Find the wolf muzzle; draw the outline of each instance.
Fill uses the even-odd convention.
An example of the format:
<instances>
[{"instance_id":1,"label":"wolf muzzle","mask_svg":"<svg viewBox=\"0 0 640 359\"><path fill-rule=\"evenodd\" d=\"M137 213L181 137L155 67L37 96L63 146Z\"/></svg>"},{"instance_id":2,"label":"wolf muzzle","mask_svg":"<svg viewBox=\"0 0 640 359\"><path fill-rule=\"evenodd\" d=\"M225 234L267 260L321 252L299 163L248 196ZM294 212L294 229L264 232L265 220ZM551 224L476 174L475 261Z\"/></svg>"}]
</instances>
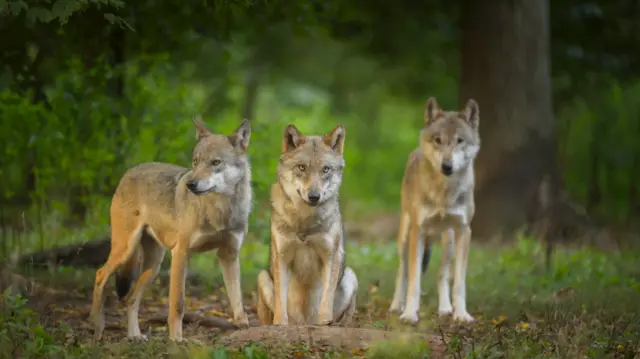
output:
<instances>
[{"instance_id":1,"label":"wolf muzzle","mask_svg":"<svg viewBox=\"0 0 640 359\"><path fill-rule=\"evenodd\" d=\"M186 183L187 188L194 194L197 195L201 195L211 191L213 189L202 191L198 189L199 185L199 181L197 180L191 180Z\"/></svg>"},{"instance_id":2,"label":"wolf muzzle","mask_svg":"<svg viewBox=\"0 0 640 359\"><path fill-rule=\"evenodd\" d=\"M321 198L321 194L320 191L315 190L311 190L307 191L307 195L305 197L302 193L298 188L297 192L300 197L308 204L315 207L319 204Z\"/></svg>"},{"instance_id":3,"label":"wolf muzzle","mask_svg":"<svg viewBox=\"0 0 640 359\"><path fill-rule=\"evenodd\" d=\"M309 204L313 205L317 205L321 198L321 195L319 191L316 191L312 190L307 193L307 197Z\"/></svg>"},{"instance_id":4,"label":"wolf muzzle","mask_svg":"<svg viewBox=\"0 0 640 359\"><path fill-rule=\"evenodd\" d=\"M449 176L453 173L453 164L451 160L443 160L441 166L441 171L444 175Z\"/></svg>"}]
</instances>

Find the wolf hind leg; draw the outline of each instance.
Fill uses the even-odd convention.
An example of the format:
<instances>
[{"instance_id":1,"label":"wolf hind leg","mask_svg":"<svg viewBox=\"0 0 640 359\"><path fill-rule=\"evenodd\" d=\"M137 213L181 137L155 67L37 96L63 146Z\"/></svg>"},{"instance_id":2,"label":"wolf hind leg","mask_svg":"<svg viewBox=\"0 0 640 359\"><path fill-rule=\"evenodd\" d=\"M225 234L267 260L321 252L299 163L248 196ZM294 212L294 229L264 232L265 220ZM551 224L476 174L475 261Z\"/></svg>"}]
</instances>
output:
<instances>
[{"instance_id":1,"label":"wolf hind leg","mask_svg":"<svg viewBox=\"0 0 640 359\"><path fill-rule=\"evenodd\" d=\"M358 280L356 274L350 267L346 267L337 290L334 302L335 323L342 325L347 325L351 323L356 310L356 298L358 287Z\"/></svg>"},{"instance_id":2,"label":"wolf hind leg","mask_svg":"<svg viewBox=\"0 0 640 359\"><path fill-rule=\"evenodd\" d=\"M401 216L398 233L397 244L398 256L399 260L394 293L392 302L389 309L389 312L396 313L401 313L404 309L406 298L407 284L408 276L407 245L408 243L407 238L410 225L410 217L405 211Z\"/></svg>"},{"instance_id":3,"label":"wolf hind leg","mask_svg":"<svg viewBox=\"0 0 640 359\"><path fill-rule=\"evenodd\" d=\"M128 263L136 258L139 248L139 244L143 229L142 224L132 230L128 230L119 221L112 221L111 249L107 260L103 267L97 270L94 286L90 318L94 326L94 340L101 340L105 326L104 311L104 302L106 298L105 286L109 278L118 270L123 271L123 265ZM125 269L134 269L139 266L136 262L134 265L124 267L131 267ZM135 273L129 273L128 278L132 278Z\"/></svg>"},{"instance_id":4,"label":"wolf hind leg","mask_svg":"<svg viewBox=\"0 0 640 359\"><path fill-rule=\"evenodd\" d=\"M140 244L142 249L143 256L142 265L142 272L134 284L125 300L127 307L127 314L128 322L127 329L128 333L127 335L129 339L146 340L146 335L141 334L138 317L139 309L145 288L156 278L158 274L165 255L166 249L158 243L154 236L145 231L142 236Z\"/></svg>"},{"instance_id":5,"label":"wolf hind leg","mask_svg":"<svg viewBox=\"0 0 640 359\"><path fill-rule=\"evenodd\" d=\"M258 318L261 325L269 325L273 324L274 314L273 307L274 309L274 285L273 280L267 270L262 269L258 275L257 292L258 296L257 313Z\"/></svg>"}]
</instances>

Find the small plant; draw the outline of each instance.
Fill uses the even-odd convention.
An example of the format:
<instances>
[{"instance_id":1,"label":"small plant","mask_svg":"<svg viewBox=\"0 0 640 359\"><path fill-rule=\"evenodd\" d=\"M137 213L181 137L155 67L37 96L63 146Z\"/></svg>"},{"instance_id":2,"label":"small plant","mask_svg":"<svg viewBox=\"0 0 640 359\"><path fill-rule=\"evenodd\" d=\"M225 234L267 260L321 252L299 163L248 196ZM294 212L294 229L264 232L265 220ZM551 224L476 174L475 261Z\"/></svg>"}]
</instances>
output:
<instances>
[{"instance_id":1,"label":"small plant","mask_svg":"<svg viewBox=\"0 0 640 359\"><path fill-rule=\"evenodd\" d=\"M64 351L64 347L54 343L54 338L38 321L36 314L25 306L28 300L19 295L11 295L9 291L5 291L2 296L2 300L0 303L0 349L0 359L29 358L53 358L60 357Z\"/></svg>"}]
</instances>

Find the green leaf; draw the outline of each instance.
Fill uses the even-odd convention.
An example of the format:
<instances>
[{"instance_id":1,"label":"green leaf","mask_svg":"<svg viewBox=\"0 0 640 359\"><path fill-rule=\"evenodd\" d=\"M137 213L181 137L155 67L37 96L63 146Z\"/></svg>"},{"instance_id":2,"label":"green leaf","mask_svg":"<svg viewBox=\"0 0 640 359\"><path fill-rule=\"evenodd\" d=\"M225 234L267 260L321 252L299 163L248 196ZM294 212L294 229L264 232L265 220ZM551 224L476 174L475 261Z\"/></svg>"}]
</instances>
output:
<instances>
[{"instance_id":1,"label":"green leaf","mask_svg":"<svg viewBox=\"0 0 640 359\"><path fill-rule=\"evenodd\" d=\"M53 4L51 12L54 17L59 19L61 24L65 24L70 16L81 8L80 2L76 0L58 0Z\"/></svg>"},{"instance_id":2,"label":"green leaf","mask_svg":"<svg viewBox=\"0 0 640 359\"><path fill-rule=\"evenodd\" d=\"M18 15L24 10L25 12L28 8L28 4L24 1L19 0L17 1L13 1L9 3L9 8L12 14L17 16Z\"/></svg>"},{"instance_id":3,"label":"green leaf","mask_svg":"<svg viewBox=\"0 0 640 359\"><path fill-rule=\"evenodd\" d=\"M41 7L31 7L27 12L27 17L29 21L34 23L37 22L42 22L47 23L54 19L51 11L45 8Z\"/></svg>"}]
</instances>

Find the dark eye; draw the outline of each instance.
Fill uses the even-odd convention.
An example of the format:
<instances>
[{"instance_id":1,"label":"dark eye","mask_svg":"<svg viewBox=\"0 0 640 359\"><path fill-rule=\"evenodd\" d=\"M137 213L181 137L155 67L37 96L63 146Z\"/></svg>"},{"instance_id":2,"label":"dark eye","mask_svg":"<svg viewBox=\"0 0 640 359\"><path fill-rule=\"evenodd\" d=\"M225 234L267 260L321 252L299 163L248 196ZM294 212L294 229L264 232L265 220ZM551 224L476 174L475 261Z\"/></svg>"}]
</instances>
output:
<instances>
[{"instance_id":1,"label":"dark eye","mask_svg":"<svg viewBox=\"0 0 640 359\"><path fill-rule=\"evenodd\" d=\"M331 168L328 166L324 166L322 170L325 174L330 172Z\"/></svg>"},{"instance_id":2,"label":"dark eye","mask_svg":"<svg viewBox=\"0 0 640 359\"><path fill-rule=\"evenodd\" d=\"M459 144L463 142L464 140L460 137L457 138L457 143Z\"/></svg>"},{"instance_id":3,"label":"dark eye","mask_svg":"<svg viewBox=\"0 0 640 359\"><path fill-rule=\"evenodd\" d=\"M306 169L306 165L300 164L302 165L298 165L298 169L302 172L304 172Z\"/></svg>"},{"instance_id":4,"label":"dark eye","mask_svg":"<svg viewBox=\"0 0 640 359\"><path fill-rule=\"evenodd\" d=\"M435 137L434 140L436 144L440 145L442 142L440 137Z\"/></svg>"},{"instance_id":5,"label":"dark eye","mask_svg":"<svg viewBox=\"0 0 640 359\"><path fill-rule=\"evenodd\" d=\"M193 167L197 166L198 162L197 159L193 159L192 161L192 165Z\"/></svg>"},{"instance_id":6,"label":"dark eye","mask_svg":"<svg viewBox=\"0 0 640 359\"><path fill-rule=\"evenodd\" d=\"M217 166L221 164L221 160L215 159L217 160L213 160L211 163L212 166Z\"/></svg>"}]
</instances>

